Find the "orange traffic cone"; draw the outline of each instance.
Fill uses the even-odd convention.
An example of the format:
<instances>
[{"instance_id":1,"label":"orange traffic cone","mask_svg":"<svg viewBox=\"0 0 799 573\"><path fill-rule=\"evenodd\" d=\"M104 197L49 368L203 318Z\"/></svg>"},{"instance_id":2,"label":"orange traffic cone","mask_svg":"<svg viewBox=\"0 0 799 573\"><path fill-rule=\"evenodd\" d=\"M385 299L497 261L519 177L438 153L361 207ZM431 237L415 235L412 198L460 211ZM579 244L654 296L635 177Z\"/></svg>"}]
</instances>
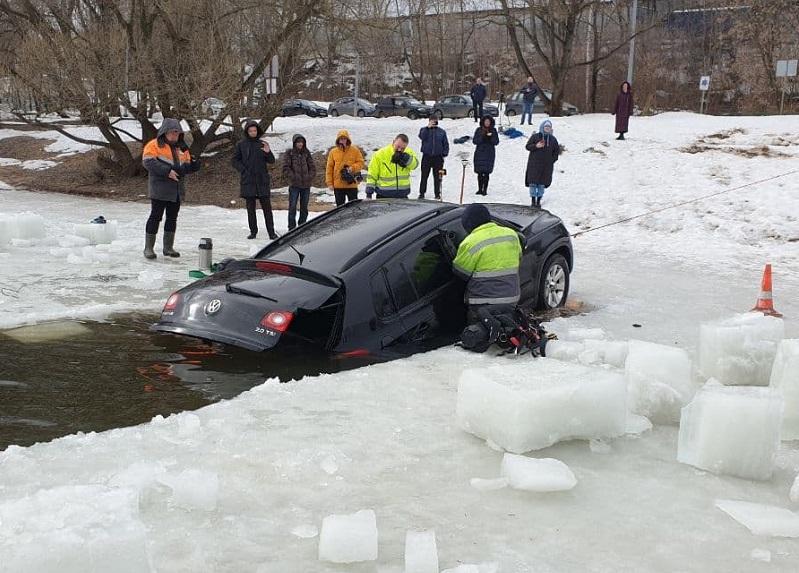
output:
<instances>
[{"instance_id":1,"label":"orange traffic cone","mask_svg":"<svg viewBox=\"0 0 799 573\"><path fill-rule=\"evenodd\" d=\"M764 315L776 317L782 317L783 315L776 311L773 306L772 289L772 271L771 264L766 264L761 284L761 291L757 301L756 306L751 310L754 312L762 312Z\"/></svg>"}]
</instances>

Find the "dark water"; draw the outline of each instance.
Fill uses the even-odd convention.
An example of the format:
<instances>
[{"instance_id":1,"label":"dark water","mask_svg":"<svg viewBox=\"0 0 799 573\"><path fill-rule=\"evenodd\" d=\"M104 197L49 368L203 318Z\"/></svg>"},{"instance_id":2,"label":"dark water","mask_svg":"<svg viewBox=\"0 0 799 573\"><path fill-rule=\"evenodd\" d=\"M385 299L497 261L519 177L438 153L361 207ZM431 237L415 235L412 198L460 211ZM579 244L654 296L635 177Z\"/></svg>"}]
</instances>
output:
<instances>
[{"instance_id":1,"label":"dark water","mask_svg":"<svg viewBox=\"0 0 799 573\"><path fill-rule=\"evenodd\" d=\"M219 400L233 397L271 377L286 381L306 376L352 369L376 360L363 358L340 360L321 353L298 349L279 352L255 353L220 345L211 345L192 339L150 332L149 327L158 317L143 315L126 315L103 322L80 321L86 332L49 342L19 342L0 332L0 451L11 444L28 445L77 432L101 431L146 422L156 415L195 409Z\"/></svg>"}]
</instances>

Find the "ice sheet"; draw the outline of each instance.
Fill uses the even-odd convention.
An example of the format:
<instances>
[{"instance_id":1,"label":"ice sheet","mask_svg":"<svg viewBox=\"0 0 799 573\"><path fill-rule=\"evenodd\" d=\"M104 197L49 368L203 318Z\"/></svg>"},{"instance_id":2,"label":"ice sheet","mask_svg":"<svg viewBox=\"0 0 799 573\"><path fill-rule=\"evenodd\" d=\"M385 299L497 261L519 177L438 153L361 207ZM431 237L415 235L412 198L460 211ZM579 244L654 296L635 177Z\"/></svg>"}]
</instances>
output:
<instances>
[{"instance_id":1,"label":"ice sheet","mask_svg":"<svg viewBox=\"0 0 799 573\"><path fill-rule=\"evenodd\" d=\"M789 537L794 538L799 537L799 515L787 509L774 506L735 500L717 500L715 505L749 530L755 535L777 537Z\"/></svg>"}]
</instances>

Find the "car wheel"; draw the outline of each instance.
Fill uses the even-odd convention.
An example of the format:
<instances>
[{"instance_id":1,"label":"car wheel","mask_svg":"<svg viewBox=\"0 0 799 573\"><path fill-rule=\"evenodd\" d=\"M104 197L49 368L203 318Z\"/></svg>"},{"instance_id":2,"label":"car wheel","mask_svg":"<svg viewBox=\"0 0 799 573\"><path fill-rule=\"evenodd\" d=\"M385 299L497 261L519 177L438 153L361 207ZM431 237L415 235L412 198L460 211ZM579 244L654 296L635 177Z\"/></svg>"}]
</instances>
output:
<instances>
[{"instance_id":1,"label":"car wheel","mask_svg":"<svg viewBox=\"0 0 799 573\"><path fill-rule=\"evenodd\" d=\"M539 285L537 307L544 310L549 310L564 306L568 297L570 282L568 262L561 254L554 254L548 259L543 267Z\"/></svg>"},{"instance_id":2,"label":"car wheel","mask_svg":"<svg viewBox=\"0 0 799 573\"><path fill-rule=\"evenodd\" d=\"M512 109L507 109L506 112L506 116L510 117L514 117L516 115L516 111Z\"/></svg>"},{"instance_id":3,"label":"car wheel","mask_svg":"<svg viewBox=\"0 0 799 573\"><path fill-rule=\"evenodd\" d=\"M331 109L330 115L333 117L338 117L339 115L339 111L338 113L337 109L333 109L332 111Z\"/></svg>"},{"instance_id":4,"label":"car wheel","mask_svg":"<svg viewBox=\"0 0 799 573\"><path fill-rule=\"evenodd\" d=\"M381 110L382 111L378 111L376 116L378 117L376 118L385 118L385 115L383 111Z\"/></svg>"},{"instance_id":5,"label":"car wheel","mask_svg":"<svg viewBox=\"0 0 799 573\"><path fill-rule=\"evenodd\" d=\"M357 116L361 118L365 117L365 111L361 109L360 108L357 112Z\"/></svg>"},{"instance_id":6,"label":"car wheel","mask_svg":"<svg viewBox=\"0 0 799 573\"><path fill-rule=\"evenodd\" d=\"M412 111L411 110L408 114L408 118L412 120L414 120L418 119L418 115L416 112Z\"/></svg>"},{"instance_id":7,"label":"car wheel","mask_svg":"<svg viewBox=\"0 0 799 573\"><path fill-rule=\"evenodd\" d=\"M474 118L474 111L475 110L471 109L467 111L467 115L466 117L471 119Z\"/></svg>"}]
</instances>

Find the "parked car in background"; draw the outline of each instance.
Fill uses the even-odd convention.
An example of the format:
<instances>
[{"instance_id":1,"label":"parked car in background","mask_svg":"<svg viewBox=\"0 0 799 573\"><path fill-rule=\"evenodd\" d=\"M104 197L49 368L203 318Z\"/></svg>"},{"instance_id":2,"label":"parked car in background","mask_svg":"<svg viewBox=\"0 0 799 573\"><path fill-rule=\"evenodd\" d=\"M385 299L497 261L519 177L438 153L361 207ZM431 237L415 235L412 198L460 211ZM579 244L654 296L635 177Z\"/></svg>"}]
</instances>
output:
<instances>
[{"instance_id":1,"label":"parked car in background","mask_svg":"<svg viewBox=\"0 0 799 573\"><path fill-rule=\"evenodd\" d=\"M204 100L201 104L201 111L204 116L215 117L227 106L224 101L218 98L213 97L209 97Z\"/></svg>"},{"instance_id":2,"label":"parked car in background","mask_svg":"<svg viewBox=\"0 0 799 573\"><path fill-rule=\"evenodd\" d=\"M472 118L474 114L473 103L472 99L470 95L449 95L441 98L433 105L433 115L439 119L450 118ZM484 102L483 107L484 114L496 117L500 114L497 105Z\"/></svg>"},{"instance_id":3,"label":"parked car in background","mask_svg":"<svg viewBox=\"0 0 799 573\"><path fill-rule=\"evenodd\" d=\"M305 115L311 117L327 117L328 113L327 109L315 103L308 100L298 99L291 99L286 101L282 104L281 113L284 117L290 116Z\"/></svg>"},{"instance_id":4,"label":"parked car in background","mask_svg":"<svg viewBox=\"0 0 799 573\"><path fill-rule=\"evenodd\" d=\"M362 98L358 98L356 103L354 97L350 96L337 99L328 106L328 114L333 117L341 115L356 115L360 117L374 116L377 108L374 104Z\"/></svg>"},{"instance_id":5,"label":"parked car in background","mask_svg":"<svg viewBox=\"0 0 799 573\"><path fill-rule=\"evenodd\" d=\"M354 201L319 216L270 243L251 258L231 262L212 275L188 285L171 295L153 329L237 346L257 352L292 343L317 347L340 355L361 356L432 339L452 344L463 328L467 313L463 297L466 282L452 273L452 262L466 233L460 221L465 206L439 202L391 199L372 201ZM511 204L486 204L494 220L516 231L524 249L520 267L522 308L552 309L566 304L573 259L571 239L561 220L547 211Z\"/></svg>"},{"instance_id":6,"label":"parked car in background","mask_svg":"<svg viewBox=\"0 0 799 573\"><path fill-rule=\"evenodd\" d=\"M508 117L512 117L516 115L521 115L523 111L523 95L520 91L513 94L507 98L505 113ZM579 114L580 112L578 108L572 104L564 101L562 104L562 111L563 115L568 116ZM542 99L537 94L533 107L533 113L540 114L546 113L545 105ZM552 96L551 91L547 90L543 90L548 99Z\"/></svg>"},{"instance_id":7,"label":"parked car in background","mask_svg":"<svg viewBox=\"0 0 799 573\"><path fill-rule=\"evenodd\" d=\"M414 119L430 117L432 111L431 107L410 96L389 96L381 99L376 103L376 117L402 116Z\"/></svg>"}]
</instances>

